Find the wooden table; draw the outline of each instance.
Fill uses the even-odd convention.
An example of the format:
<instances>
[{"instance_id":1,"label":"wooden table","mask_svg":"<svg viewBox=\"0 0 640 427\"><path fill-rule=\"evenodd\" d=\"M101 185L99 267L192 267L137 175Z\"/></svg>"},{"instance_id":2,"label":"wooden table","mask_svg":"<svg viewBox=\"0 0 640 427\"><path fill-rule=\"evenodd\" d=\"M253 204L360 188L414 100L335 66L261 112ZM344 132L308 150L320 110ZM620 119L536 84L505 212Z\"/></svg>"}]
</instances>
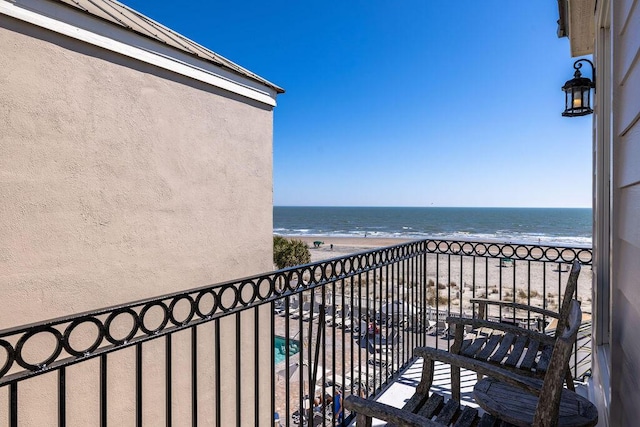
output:
<instances>
[{"instance_id":1,"label":"wooden table","mask_svg":"<svg viewBox=\"0 0 640 427\"><path fill-rule=\"evenodd\" d=\"M532 425L538 402L538 397L515 387L488 377L479 381L474 388L474 399L482 409L506 422L519 426L528 426ZM558 426L593 426L597 424L598 416L595 406L588 400L574 392L564 389L561 396Z\"/></svg>"}]
</instances>

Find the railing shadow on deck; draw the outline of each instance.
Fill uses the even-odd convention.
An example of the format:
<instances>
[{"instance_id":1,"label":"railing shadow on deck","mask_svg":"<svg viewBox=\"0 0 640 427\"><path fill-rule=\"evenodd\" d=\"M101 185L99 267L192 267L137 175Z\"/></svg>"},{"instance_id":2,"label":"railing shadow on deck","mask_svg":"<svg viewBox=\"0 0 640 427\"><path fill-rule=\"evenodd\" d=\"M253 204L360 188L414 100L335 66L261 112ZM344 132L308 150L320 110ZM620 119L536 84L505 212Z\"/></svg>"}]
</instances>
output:
<instances>
[{"instance_id":1,"label":"railing shadow on deck","mask_svg":"<svg viewBox=\"0 0 640 427\"><path fill-rule=\"evenodd\" d=\"M17 426L19 418L28 419L35 401L54 414L59 426L84 411L98 418L100 425L114 424L114 412L124 411L137 426L146 423L171 425L174 418L189 416L193 425L273 425L273 414L278 413L282 424L309 423L332 426L338 421L333 406L340 392L376 396L414 360L412 350L419 345L448 349L450 335L445 320L448 315L475 316L470 298L485 297L522 302L553 310L558 306L568 270L564 267L577 258L586 266L592 263L592 248L459 241L421 240L158 297L0 331L0 405L5 404L9 426ZM549 323L528 312L489 312L490 317L544 331ZM574 353L573 374L577 377L590 368L590 360L584 339L591 339L587 329ZM590 312L590 276L581 275L577 298L582 300L583 311ZM78 392L77 383L86 384Z\"/></svg>"}]
</instances>

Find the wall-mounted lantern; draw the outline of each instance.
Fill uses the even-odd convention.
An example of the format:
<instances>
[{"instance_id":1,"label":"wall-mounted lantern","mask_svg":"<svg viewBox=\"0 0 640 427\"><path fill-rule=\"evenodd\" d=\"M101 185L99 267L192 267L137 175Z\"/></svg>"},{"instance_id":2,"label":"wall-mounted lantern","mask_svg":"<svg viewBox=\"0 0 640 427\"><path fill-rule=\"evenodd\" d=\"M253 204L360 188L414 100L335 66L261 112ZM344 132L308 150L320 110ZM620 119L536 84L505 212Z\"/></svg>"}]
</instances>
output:
<instances>
[{"instance_id":1,"label":"wall-mounted lantern","mask_svg":"<svg viewBox=\"0 0 640 427\"><path fill-rule=\"evenodd\" d=\"M566 82L562 89L565 93L565 109L561 116L570 117L583 116L593 113L591 106L591 89L595 87L595 68L592 62L587 59L580 59L574 62L574 78ZM593 81L588 78L582 76L580 69L582 66L582 61L589 63L592 69L592 75Z\"/></svg>"}]
</instances>

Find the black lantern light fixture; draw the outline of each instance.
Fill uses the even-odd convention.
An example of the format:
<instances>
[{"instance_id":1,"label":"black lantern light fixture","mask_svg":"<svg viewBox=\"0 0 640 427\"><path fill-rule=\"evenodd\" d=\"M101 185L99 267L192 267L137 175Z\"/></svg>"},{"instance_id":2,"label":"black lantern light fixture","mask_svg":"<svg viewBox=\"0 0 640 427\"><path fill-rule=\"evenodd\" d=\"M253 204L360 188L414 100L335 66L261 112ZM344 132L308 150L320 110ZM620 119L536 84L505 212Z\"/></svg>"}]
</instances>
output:
<instances>
[{"instance_id":1,"label":"black lantern light fixture","mask_svg":"<svg viewBox=\"0 0 640 427\"><path fill-rule=\"evenodd\" d=\"M570 117L583 116L593 113L591 106L591 88L595 88L595 68L592 62L587 59L579 59L573 64L575 71L574 78L566 82L562 89L565 93L565 109L561 116ZM583 61L589 63L592 69L592 75L593 81L588 78L582 76L580 69Z\"/></svg>"}]
</instances>

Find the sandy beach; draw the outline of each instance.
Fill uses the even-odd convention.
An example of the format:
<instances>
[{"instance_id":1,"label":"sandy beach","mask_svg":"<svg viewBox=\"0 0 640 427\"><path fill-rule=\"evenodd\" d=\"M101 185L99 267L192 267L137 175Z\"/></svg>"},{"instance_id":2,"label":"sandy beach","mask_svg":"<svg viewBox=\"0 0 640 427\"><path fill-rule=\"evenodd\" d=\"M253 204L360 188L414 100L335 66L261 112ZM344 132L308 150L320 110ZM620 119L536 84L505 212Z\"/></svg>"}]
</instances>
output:
<instances>
[{"instance_id":1,"label":"sandy beach","mask_svg":"<svg viewBox=\"0 0 640 427\"><path fill-rule=\"evenodd\" d=\"M310 237L302 236L293 238L304 241L310 248L311 257L313 262L321 261L327 259L349 255L355 253L403 243L413 241L412 239L390 238L376 238L340 237L322 236ZM314 241L319 241L324 242L318 248L314 248Z\"/></svg>"}]
</instances>

